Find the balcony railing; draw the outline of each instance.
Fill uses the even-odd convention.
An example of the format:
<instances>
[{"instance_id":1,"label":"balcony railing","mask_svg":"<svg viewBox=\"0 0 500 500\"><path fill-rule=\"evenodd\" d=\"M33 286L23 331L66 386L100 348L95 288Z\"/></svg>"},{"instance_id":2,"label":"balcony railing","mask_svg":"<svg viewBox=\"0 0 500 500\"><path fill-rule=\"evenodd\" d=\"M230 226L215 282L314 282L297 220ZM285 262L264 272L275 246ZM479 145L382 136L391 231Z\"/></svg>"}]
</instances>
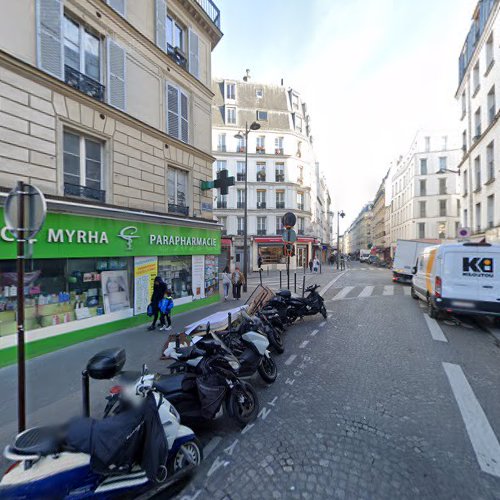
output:
<instances>
[{"instance_id":1,"label":"balcony railing","mask_svg":"<svg viewBox=\"0 0 500 500\"><path fill-rule=\"evenodd\" d=\"M220 145L220 143L217 147L217 151L220 152L226 152L226 145Z\"/></svg>"},{"instance_id":2,"label":"balcony railing","mask_svg":"<svg viewBox=\"0 0 500 500\"><path fill-rule=\"evenodd\" d=\"M217 208L220 209L226 209L227 207L227 201L217 201Z\"/></svg>"},{"instance_id":3,"label":"balcony railing","mask_svg":"<svg viewBox=\"0 0 500 500\"><path fill-rule=\"evenodd\" d=\"M167 53L170 58L177 64L182 67L182 68L187 69L187 59L183 53L177 47L173 47L173 46L167 43Z\"/></svg>"},{"instance_id":4,"label":"balcony railing","mask_svg":"<svg viewBox=\"0 0 500 500\"><path fill-rule=\"evenodd\" d=\"M276 208L279 209L284 209L285 207L285 202L278 202L277 200L276 204Z\"/></svg>"},{"instance_id":5,"label":"balcony railing","mask_svg":"<svg viewBox=\"0 0 500 500\"><path fill-rule=\"evenodd\" d=\"M105 87L98 82L67 65L65 65L65 82L72 87L82 92L87 95L100 101L104 101Z\"/></svg>"},{"instance_id":6,"label":"balcony railing","mask_svg":"<svg viewBox=\"0 0 500 500\"><path fill-rule=\"evenodd\" d=\"M240 153L244 153L245 151L245 147L243 146L238 146L236 150L236 152Z\"/></svg>"},{"instance_id":7,"label":"balcony railing","mask_svg":"<svg viewBox=\"0 0 500 500\"><path fill-rule=\"evenodd\" d=\"M244 230L242 229L238 229L237 231L237 235L239 236L243 236L244 234Z\"/></svg>"},{"instance_id":8,"label":"balcony railing","mask_svg":"<svg viewBox=\"0 0 500 500\"><path fill-rule=\"evenodd\" d=\"M91 188L84 186L67 183L64 183L64 195L67 196L82 198L98 201L104 203L105 201L105 191Z\"/></svg>"},{"instance_id":9,"label":"balcony railing","mask_svg":"<svg viewBox=\"0 0 500 500\"><path fill-rule=\"evenodd\" d=\"M257 202L257 209L265 209L266 207L266 202Z\"/></svg>"},{"instance_id":10,"label":"balcony railing","mask_svg":"<svg viewBox=\"0 0 500 500\"><path fill-rule=\"evenodd\" d=\"M216 27L220 29L220 11L217 7L212 0L197 0L197 2L202 8L214 24Z\"/></svg>"},{"instance_id":11,"label":"balcony railing","mask_svg":"<svg viewBox=\"0 0 500 500\"><path fill-rule=\"evenodd\" d=\"M257 146L256 149L256 153L265 154L265 147L263 146Z\"/></svg>"},{"instance_id":12,"label":"balcony railing","mask_svg":"<svg viewBox=\"0 0 500 500\"><path fill-rule=\"evenodd\" d=\"M275 148L275 155L283 155L284 153L284 149L282 148Z\"/></svg>"},{"instance_id":13,"label":"balcony railing","mask_svg":"<svg viewBox=\"0 0 500 500\"><path fill-rule=\"evenodd\" d=\"M237 204L237 208L239 209L243 209L245 205L244 201L238 201Z\"/></svg>"},{"instance_id":14,"label":"balcony railing","mask_svg":"<svg viewBox=\"0 0 500 500\"><path fill-rule=\"evenodd\" d=\"M168 203L168 212L170 213L174 213L183 215L188 216L189 212L189 208L188 206L172 204Z\"/></svg>"},{"instance_id":15,"label":"balcony railing","mask_svg":"<svg viewBox=\"0 0 500 500\"><path fill-rule=\"evenodd\" d=\"M265 236L267 233L266 229L258 229L257 231L257 235L260 236Z\"/></svg>"},{"instance_id":16,"label":"balcony railing","mask_svg":"<svg viewBox=\"0 0 500 500\"><path fill-rule=\"evenodd\" d=\"M304 204L297 204L297 209L303 211L304 211Z\"/></svg>"},{"instance_id":17,"label":"balcony railing","mask_svg":"<svg viewBox=\"0 0 500 500\"><path fill-rule=\"evenodd\" d=\"M275 178L275 182L285 182L285 177L284 175L276 174Z\"/></svg>"},{"instance_id":18,"label":"balcony railing","mask_svg":"<svg viewBox=\"0 0 500 500\"><path fill-rule=\"evenodd\" d=\"M243 173L237 173L237 179L235 180L240 181L244 181L245 179L245 174Z\"/></svg>"},{"instance_id":19,"label":"balcony railing","mask_svg":"<svg viewBox=\"0 0 500 500\"><path fill-rule=\"evenodd\" d=\"M257 182L266 182L266 175L264 174L260 174L258 173L256 178L257 180Z\"/></svg>"},{"instance_id":20,"label":"balcony railing","mask_svg":"<svg viewBox=\"0 0 500 500\"><path fill-rule=\"evenodd\" d=\"M298 229L297 232L298 235L304 235L304 229Z\"/></svg>"},{"instance_id":21,"label":"balcony railing","mask_svg":"<svg viewBox=\"0 0 500 500\"><path fill-rule=\"evenodd\" d=\"M280 228L276 229L276 235L277 235L281 236L283 233L285 229L283 228Z\"/></svg>"}]
</instances>

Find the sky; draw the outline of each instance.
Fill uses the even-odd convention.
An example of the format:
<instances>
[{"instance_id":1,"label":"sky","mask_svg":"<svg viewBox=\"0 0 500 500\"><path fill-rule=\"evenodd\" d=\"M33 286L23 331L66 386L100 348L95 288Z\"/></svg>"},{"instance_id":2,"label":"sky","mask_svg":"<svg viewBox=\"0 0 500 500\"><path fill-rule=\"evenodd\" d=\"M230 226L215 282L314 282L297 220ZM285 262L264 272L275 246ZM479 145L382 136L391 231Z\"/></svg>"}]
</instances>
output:
<instances>
[{"instance_id":1,"label":"sky","mask_svg":"<svg viewBox=\"0 0 500 500\"><path fill-rule=\"evenodd\" d=\"M254 82L277 84L284 78L284 84L298 90L307 104L311 119L315 153L328 182L334 211L344 210L346 216L341 225L341 232L349 226L364 205L373 199L391 161L406 153L415 134L419 128L452 130L458 126L459 106L454 97L458 82L458 57L470 27L475 0L214 0L221 11L221 26L224 36L213 52L212 73L214 77L242 79L247 68Z\"/></svg>"}]
</instances>

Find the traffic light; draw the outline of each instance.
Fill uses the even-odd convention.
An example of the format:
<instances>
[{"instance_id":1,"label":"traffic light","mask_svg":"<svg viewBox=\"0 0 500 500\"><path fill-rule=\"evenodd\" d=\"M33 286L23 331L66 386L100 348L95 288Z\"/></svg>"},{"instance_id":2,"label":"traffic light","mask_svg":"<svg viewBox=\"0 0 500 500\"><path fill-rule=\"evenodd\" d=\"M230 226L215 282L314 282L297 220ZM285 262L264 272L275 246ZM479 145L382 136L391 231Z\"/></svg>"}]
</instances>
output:
<instances>
[{"instance_id":1,"label":"traffic light","mask_svg":"<svg viewBox=\"0 0 500 500\"><path fill-rule=\"evenodd\" d=\"M286 243L284 246L284 255L287 256L295 256L295 247L294 245L290 243Z\"/></svg>"}]
</instances>

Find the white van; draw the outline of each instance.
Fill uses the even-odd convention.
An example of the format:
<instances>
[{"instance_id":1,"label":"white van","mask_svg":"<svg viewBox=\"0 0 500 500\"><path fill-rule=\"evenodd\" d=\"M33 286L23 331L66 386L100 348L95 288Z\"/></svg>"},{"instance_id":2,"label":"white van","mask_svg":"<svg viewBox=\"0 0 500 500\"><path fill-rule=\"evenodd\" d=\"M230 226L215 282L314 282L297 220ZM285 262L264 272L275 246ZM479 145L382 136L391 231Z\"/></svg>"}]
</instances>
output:
<instances>
[{"instance_id":1,"label":"white van","mask_svg":"<svg viewBox=\"0 0 500 500\"><path fill-rule=\"evenodd\" d=\"M429 316L435 318L440 311L478 315L493 315L500 316L500 244L478 243L450 243L425 248L418 256L413 275L411 295L415 299L419 298L427 303Z\"/></svg>"},{"instance_id":2,"label":"white van","mask_svg":"<svg viewBox=\"0 0 500 500\"><path fill-rule=\"evenodd\" d=\"M368 262L371 252L369 249L361 249L360 252L360 256L359 258L360 262Z\"/></svg>"}]
</instances>

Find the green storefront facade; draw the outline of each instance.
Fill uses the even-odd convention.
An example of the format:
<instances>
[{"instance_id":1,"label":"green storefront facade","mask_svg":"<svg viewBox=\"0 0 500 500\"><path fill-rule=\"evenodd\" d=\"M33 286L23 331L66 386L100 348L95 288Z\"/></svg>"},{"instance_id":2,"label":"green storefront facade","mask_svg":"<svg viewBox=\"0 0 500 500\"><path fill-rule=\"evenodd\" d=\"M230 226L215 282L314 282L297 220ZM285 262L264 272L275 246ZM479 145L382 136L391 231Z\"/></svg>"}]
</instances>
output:
<instances>
[{"instance_id":1,"label":"green storefront facade","mask_svg":"<svg viewBox=\"0 0 500 500\"><path fill-rule=\"evenodd\" d=\"M161 221L160 217L151 217L151 223L140 216L135 220L124 218L123 211L118 219L106 213L106 217L65 213L49 212L43 227L28 247L30 257L26 262L26 275L24 284L28 355L33 356L123 328L144 323L153 280L157 274L163 277L173 294L176 313L219 300L217 258L221 250L220 230L211 224L179 225L182 221ZM3 209L0 207L0 367L15 358L16 305L17 292L15 267L16 245L13 237L3 224Z\"/></svg>"}]
</instances>

